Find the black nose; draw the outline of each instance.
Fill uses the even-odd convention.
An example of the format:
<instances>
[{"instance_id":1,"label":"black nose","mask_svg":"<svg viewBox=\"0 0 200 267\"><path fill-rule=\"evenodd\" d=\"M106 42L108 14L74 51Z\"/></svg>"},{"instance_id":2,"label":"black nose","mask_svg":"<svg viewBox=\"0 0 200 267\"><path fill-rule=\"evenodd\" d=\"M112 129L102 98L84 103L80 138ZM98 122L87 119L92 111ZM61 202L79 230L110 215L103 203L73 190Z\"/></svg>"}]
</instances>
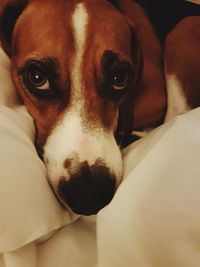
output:
<instances>
[{"instance_id":1,"label":"black nose","mask_svg":"<svg viewBox=\"0 0 200 267\"><path fill-rule=\"evenodd\" d=\"M70 175L70 180L68 181L62 180L59 185L57 193L59 198L71 208L75 213L83 215L90 215L95 214L112 200L116 189L116 181L115 176L111 174L108 168L102 164L98 162L91 166L89 166L87 162L84 162L79 164L78 170L74 174Z\"/></svg>"}]
</instances>

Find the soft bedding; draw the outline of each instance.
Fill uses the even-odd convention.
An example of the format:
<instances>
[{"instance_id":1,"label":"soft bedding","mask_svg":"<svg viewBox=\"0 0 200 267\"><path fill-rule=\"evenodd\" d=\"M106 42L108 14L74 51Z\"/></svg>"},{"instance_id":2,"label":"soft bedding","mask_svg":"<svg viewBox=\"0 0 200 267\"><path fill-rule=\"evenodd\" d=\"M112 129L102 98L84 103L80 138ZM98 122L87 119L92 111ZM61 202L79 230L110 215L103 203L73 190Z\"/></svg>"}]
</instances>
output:
<instances>
[{"instance_id":1,"label":"soft bedding","mask_svg":"<svg viewBox=\"0 0 200 267\"><path fill-rule=\"evenodd\" d=\"M134 267L195 267L200 266L200 198L199 190L200 186L200 108L178 117L155 130L123 151L124 163L124 179L117 192L112 202L97 215L97 219L92 217L79 217L62 208L57 201L47 183L45 167L38 157L34 147L34 123L24 107L20 102L13 87L9 74L9 62L5 55L0 50L0 267Z\"/></svg>"},{"instance_id":2,"label":"soft bedding","mask_svg":"<svg viewBox=\"0 0 200 267\"><path fill-rule=\"evenodd\" d=\"M35 130L33 121L20 101L11 82L9 67L9 61L1 49L0 54L0 253L8 252L16 250L26 245L47 235L63 226L71 223L79 217L66 210L60 206L48 185L46 178L46 171L42 162L38 157L34 145L34 138Z\"/></svg>"}]
</instances>

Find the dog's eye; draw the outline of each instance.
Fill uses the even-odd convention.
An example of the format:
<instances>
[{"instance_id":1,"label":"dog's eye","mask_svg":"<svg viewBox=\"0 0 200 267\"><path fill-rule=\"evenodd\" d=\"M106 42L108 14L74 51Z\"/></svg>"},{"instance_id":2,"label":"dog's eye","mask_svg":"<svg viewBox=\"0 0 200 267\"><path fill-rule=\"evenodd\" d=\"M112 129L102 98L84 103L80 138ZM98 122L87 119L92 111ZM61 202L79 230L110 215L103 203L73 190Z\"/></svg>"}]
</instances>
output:
<instances>
[{"instance_id":1,"label":"dog's eye","mask_svg":"<svg viewBox=\"0 0 200 267\"><path fill-rule=\"evenodd\" d=\"M113 76L112 82L112 86L114 90L122 90L126 88L128 84L128 72L126 70L120 69L122 70L118 70Z\"/></svg>"},{"instance_id":2,"label":"dog's eye","mask_svg":"<svg viewBox=\"0 0 200 267\"><path fill-rule=\"evenodd\" d=\"M28 66L24 74L24 80L27 87L36 89L41 90L49 90L50 88L50 87L47 75L46 74L42 67L36 66Z\"/></svg>"}]
</instances>

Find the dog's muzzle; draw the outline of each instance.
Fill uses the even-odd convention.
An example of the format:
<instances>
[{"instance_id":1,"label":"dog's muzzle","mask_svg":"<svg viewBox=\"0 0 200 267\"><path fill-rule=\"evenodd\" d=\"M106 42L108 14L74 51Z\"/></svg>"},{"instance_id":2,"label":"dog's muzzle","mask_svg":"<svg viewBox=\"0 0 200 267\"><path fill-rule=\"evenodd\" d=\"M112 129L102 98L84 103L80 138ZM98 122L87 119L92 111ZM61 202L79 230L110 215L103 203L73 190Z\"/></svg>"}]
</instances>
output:
<instances>
[{"instance_id":1,"label":"dog's muzzle","mask_svg":"<svg viewBox=\"0 0 200 267\"><path fill-rule=\"evenodd\" d=\"M95 214L112 200L117 187L121 181L122 175L122 159L120 150L111 132L107 132L100 128L89 129L82 125L82 121L74 115L66 118L63 122L59 124L49 136L44 147L44 162L47 168L49 182L59 200L66 208L68 207L74 212L78 214L87 215Z\"/></svg>"}]
</instances>

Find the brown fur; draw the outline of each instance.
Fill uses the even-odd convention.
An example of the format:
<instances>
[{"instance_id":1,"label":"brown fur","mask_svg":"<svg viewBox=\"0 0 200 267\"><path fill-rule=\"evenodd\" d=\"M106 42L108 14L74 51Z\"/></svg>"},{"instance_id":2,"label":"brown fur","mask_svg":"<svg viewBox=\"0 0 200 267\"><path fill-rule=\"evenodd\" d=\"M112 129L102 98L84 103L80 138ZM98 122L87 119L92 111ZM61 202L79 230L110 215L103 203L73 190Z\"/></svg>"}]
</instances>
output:
<instances>
[{"instance_id":1,"label":"brown fur","mask_svg":"<svg viewBox=\"0 0 200 267\"><path fill-rule=\"evenodd\" d=\"M134 128L139 128L154 127L162 122L166 111L166 92L164 76L163 67L163 62L162 49L157 37L156 36L150 22L141 7L131 0L120 1L120 8L125 15L135 24L137 32L141 47L144 64L143 74L142 79L137 92L135 95L133 104L132 115L134 119Z\"/></svg>"},{"instance_id":2,"label":"brown fur","mask_svg":"<svg viewBox=\"0 0 200 267\"><path fill-rule=\"evenodd\" d=\"M166 70L167 74L175 74L177 78L180 83L188 104L190 108L200 107L200 17L195 16L193 17L188 17L184 19L171 31L166 40L165 47L165 54Z\"/></svg>"}]
</instances>

